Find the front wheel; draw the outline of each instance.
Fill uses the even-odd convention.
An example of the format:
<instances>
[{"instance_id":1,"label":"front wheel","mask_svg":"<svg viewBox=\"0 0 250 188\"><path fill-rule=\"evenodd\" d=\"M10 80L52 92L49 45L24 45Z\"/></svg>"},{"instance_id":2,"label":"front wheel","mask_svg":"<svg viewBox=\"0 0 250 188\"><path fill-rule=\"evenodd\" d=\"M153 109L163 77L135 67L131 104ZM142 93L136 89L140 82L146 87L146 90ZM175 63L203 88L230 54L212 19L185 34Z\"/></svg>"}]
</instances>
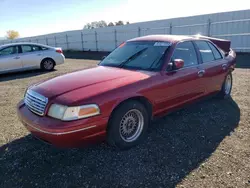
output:
<instances>
[{"instance_id":1,"label":"front wheel","mask_svg":"<svg viewBox=\"0 0 250 188\"><path fill-rule=\"evenodd\" d=\"M228 98L230 96L232 88L232 83L233 81L232 74L231 72L229 73L228 74L225 79L220 92L219 95L220 98Z\"/></svg>"},{"instance_id":2,"label":"front wheel","mask_svg":"<svg viewBox=\"0 0 250 188\"><path fill-rule=\"evenodd\" d=\"M128 101L123 104L116 109L113 114L109 122L107 133L107 140L109 144L116 147L120 149L128 149L136 145L141 141L142 141L146 133L147 128L149 123L149 116L147 111L144 106L144 105L139 102L135 101Z\"/></svg>"}]
</instances>

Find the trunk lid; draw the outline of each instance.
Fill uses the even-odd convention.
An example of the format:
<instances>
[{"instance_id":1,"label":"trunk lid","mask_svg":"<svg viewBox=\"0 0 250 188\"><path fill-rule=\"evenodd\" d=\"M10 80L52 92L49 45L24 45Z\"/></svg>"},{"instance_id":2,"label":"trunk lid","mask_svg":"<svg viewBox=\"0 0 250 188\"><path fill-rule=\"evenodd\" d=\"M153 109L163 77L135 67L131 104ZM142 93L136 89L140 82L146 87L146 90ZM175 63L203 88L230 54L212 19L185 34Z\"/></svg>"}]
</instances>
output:
<instances>
[{"instance_id":1,"label":"trunk lid","mask_svg":"<svg viewBox=\"0 0 250 188\"><path fill-rule=\"evenodd\" d=\"M215 38L204 36L197 36L201 39L206 39L211 41L212 42L225 52L228 53L230 52L231 41L223 39Z\"/></svg>"}]
</instances>

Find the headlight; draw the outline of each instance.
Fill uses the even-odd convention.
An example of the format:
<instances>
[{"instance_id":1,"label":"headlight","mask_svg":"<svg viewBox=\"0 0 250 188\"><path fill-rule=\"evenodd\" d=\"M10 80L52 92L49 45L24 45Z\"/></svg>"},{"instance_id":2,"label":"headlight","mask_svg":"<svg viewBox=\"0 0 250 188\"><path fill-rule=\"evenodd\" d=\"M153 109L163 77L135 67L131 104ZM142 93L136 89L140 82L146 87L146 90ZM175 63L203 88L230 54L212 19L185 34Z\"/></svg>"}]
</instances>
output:
<instances>
[{"instance_id":1,"label":"headlight","mask_svg":"<svg viewBox=\"0 0 250 188\"><path fill-rule=\"evenodd\" d=\"M98 106L95 104L86 105L74 107L69 107L62 105L56 104L52 104L49 109L48 116L65 121L75 120L89 117L94 116L100 114L100 110Z\"/></svg>"}]
</instances>

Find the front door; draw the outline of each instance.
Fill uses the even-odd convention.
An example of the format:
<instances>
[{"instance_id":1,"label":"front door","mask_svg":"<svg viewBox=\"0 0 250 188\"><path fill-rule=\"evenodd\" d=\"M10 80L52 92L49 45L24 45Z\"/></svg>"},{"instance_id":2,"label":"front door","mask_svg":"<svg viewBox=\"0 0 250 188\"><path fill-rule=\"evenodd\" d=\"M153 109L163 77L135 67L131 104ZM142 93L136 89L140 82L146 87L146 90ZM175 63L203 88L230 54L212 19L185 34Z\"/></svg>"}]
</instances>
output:
<instances>
[{"instance_id":1,"label":"front door","mask_svg":"<svg viewBox=\"0 0 250 188\"><path fill-rule=\"evenodd\" d=\"M22 67L22 65L19 54L18 53L18 47L16 46L10 46L5 48L4 48L0 50L0 72L5 72L13 70L21 69Z\"/></svg>"},{"instance_id":2,"label":"front door","mask_svg":"<svg viewBox=\"0 0 250 188\"><path fill-rule=\"evenodd\" d=\"M200 70L199 68L199 64L196 51L194 45L191 41L185 41L187 42L182 42L177 45L172 56L171 61L175 59L182 59L184 62L184 67L178 70L166 71L164 75L162 75L162 84L158 86L158 92L159 90L158 96L156 101L156 110L159 114L164 113L176 107L180 106L201 96L204 94L204 88L201 81L201 77L199 75Z\"/></svg>"}]
</instances>

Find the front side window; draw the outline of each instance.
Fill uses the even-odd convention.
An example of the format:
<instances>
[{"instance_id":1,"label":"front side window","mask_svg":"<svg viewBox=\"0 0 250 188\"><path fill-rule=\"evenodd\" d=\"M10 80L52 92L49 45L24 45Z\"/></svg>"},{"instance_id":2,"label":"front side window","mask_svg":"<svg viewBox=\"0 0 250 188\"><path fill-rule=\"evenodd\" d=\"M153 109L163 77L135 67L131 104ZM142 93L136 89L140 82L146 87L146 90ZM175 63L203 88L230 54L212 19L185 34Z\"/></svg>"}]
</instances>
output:
<instances>
[{"instance_id":1,"label":"front side window","mask_svg":"<svg viewBox=\"0 0 250 188\"><path fill-rule=\"evenodd\" d=\"M124 43L117 48L103 60L100 64L102 66L123 67L121 68L131 69L146 70L153 71L160 70L163 62L163 58L166 51L169 47L172 44L168 42L154 42L145 41L141 42L130 42Z\"/></svg>"},{"instance_id":2,"label":"front side window","mask_svg":"<svg viewBox=\"0 0 250 188\"><path fill-rule=\"evenodd\" d=\"M23 45L21 46L22 50L23 53L32 52L32 46L28 45Z\"/></svg>"},{"instance_id":3,"label":"front side window","mask_svg":"<svg viewBox=\"0 0 250 188\"><path fill-rule=\"evenodd\" d=\"M203 63L210 62L215 60L213 53L211 49L206 41L195 41L195 43L196 43L202 58Z\"/></svg>"},{"instance_id":4,"label":"front side window","mask_svg":"<svg viewBox=\"0 0 250 188\"><path fill-rule=\"evenodd\" d=\"M209 46L211 49L216 60L221 59L222 59L221 53L219 51L214 45L209 42L208 41Z\"/></svg>"},{"instance_id":5,"label":"front side window","mask_svg":"<svg viewBox=\"0 0 250 188\"><path fill-rule=\"evenodd\" d=\"M17 46L12 46L10 47L5 48L1 50L0 51L0 56L11 55L19 53L18 52Z\"/></svg>"},{"instance_id":6,"label":"front side window","mask_svg":"<svg viewBox=\"0 0 250 188\"><path fill-rule=\"evenodd\" d=\"M193 66L193 65L197 65L198 63L196 52L193 43L190 41L186 41L188 42L182 42L178 44L177 45L173 54L171 61L173 61L175 59L182 59L184 62L184 67Z\"/></svg>"}]
</instances>

